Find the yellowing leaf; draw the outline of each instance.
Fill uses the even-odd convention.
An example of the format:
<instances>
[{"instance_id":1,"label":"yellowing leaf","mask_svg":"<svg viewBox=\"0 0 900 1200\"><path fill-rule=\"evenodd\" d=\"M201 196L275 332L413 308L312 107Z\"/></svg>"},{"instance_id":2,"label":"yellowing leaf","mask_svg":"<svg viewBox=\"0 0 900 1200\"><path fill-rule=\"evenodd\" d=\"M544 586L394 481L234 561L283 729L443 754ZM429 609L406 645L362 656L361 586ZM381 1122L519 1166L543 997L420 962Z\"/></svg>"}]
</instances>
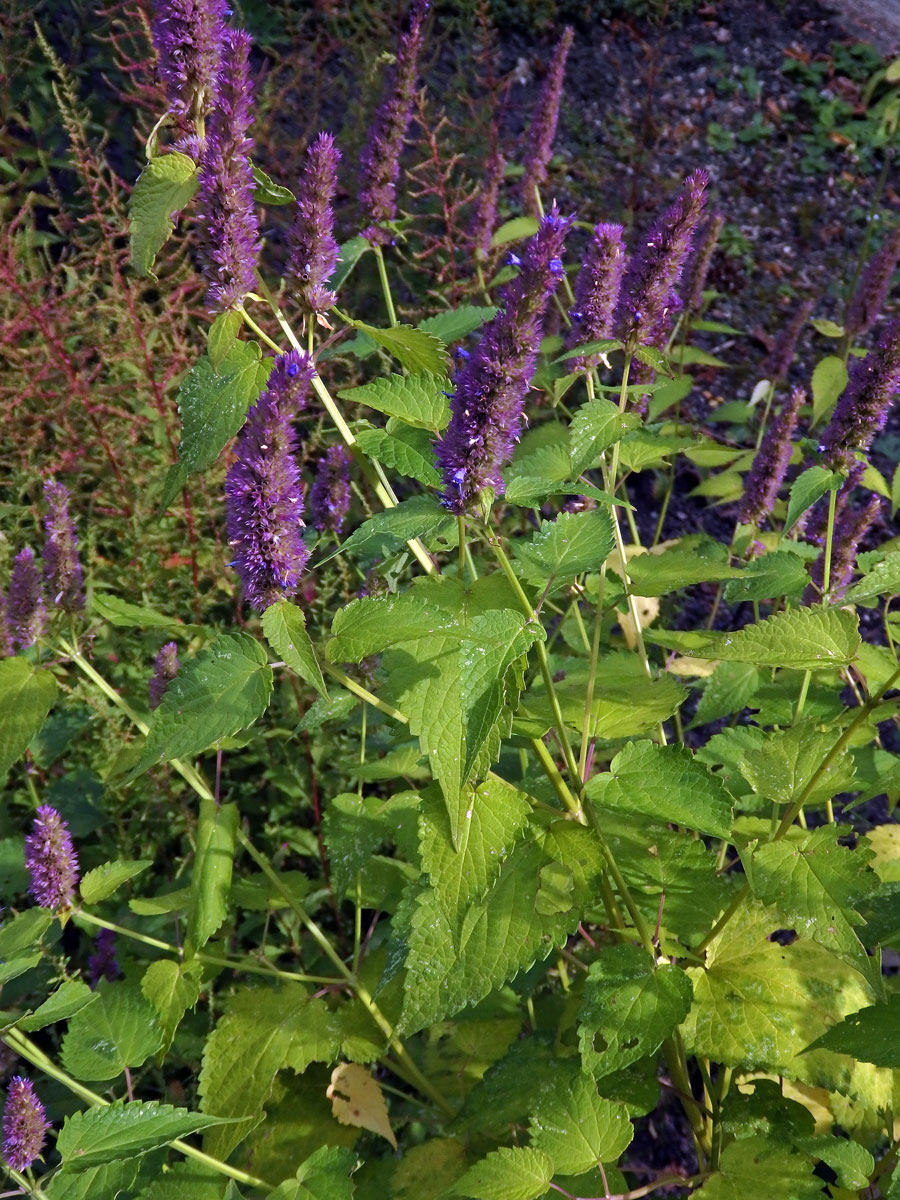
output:
<instances>
[{"instance_id":1,"label":"yellowing leaf","mask_svg":"<svg viewBox=\"0 0 900 1200\"><path fill-rule=\"evenodd\" d=\"M386 1104L380 1086L365 1067L352 1063L341 1063L332 1071L331 1082L326 1093L332 1104L333 1115L340 1123L366 1129L383 1137L397 1150L397 1142L390 1125Z\"/></svg>"}]
</instances>

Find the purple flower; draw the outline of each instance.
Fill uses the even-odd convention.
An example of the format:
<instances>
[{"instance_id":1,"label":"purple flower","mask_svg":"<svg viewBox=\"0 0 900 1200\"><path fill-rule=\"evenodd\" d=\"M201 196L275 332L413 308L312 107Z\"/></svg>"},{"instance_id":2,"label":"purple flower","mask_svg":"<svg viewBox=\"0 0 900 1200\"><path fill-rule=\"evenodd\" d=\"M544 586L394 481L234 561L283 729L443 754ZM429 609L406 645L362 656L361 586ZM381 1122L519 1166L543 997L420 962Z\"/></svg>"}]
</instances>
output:
<instances>
[{"instance_id":1,"label":"purple flower","mask_svg":"<svg viewBox=\"0 0 900 1200\"><path fill-rule=\"evenodd\" d=\"M559 260L573 218L562 218L554 205L522 252L519 274L508 284L501 309L484 328L481 340L461 370L451 402L451 420L444 436L436 445L436 454L444 476L444 505L455 513L463 513L487 486L502 491L501 468L509 460L520 435L524 402L534 372L546 305L559 284L560 272L553 264Z\"/></svg>"},{"instance_id":2,"label":"purple flower","mask_svg":"<svg viewBox=\"0 0 900 1200\"><path fill-rule=\"evenodd\" d=\"M879 345L863 359L856 359L852 365L848 385L837 403L829 424L825 429L819 448L824 464L832 469L846 471L853 465L857 452L866 453L876 435L884 426L890 406L900 386L900 318L888 327Z\"/></svg>"},{"instance_id":3,"label":"purple flower","mask_svg":"<svg viewBox=\"0 0 900 1200\"><path fill-rule=\"evenodd\" d=\"M156 709L160 704L169 684L177 675L180 667L176 643L172 641L163 645L155 657L153 673L148 683L149 705L151 710Z\"/></svg>"},{"instance_id":4,"label":"purple flower","mask_svg":"<svg viewBox=\"0 0 900 1200\"><path fill-rule=\"evenodd\" d=\"M335 294L326 286L338 263L339 247L333 235L334 225L333 203L337 185L337 166L341 156L330 134L321 132L308 148L306 165L299 181L295 214L289 237L290 251L288 273L293 282L293 291L305 316L327 311L335 302Z\"/></svg>"},{"instance_id":5,"label":"purple flower","mask_svg":"<svg viewBox=\"0 0 900 1200\"><path fill-rule=\"evenodd\" d=\"M4 1160L11 1169L20 1172L26 1171L40 1155L50 1126L46 1118L44 1107L37 1097L31 1080L16 1075L9 1082L2 1120L2 1152Z\"/></svg>"},{"instance_id":6,"label":"purple flower","mask_svg":"<svg viewBox=\"0 0 900 1200\"><path fill-rule=\"evenodd\" d=\"M492 238L496 223L499 192L504 178L506 162L502 154L495 152L489 159L486 165L484 177L475 196L470 223L470 234L474 245L476 258L483 261L490 257Z\"/></svg>"},{"instance_id":7,"label":"purple flower","mask_svg":"<svg viewBox=\"0 0 900 1200\"><path fill-rule=\"evenodd\" d=\"M836 602L842 600L851 583L860 543L881 513L884 501L879 497L873 494L864 508L855 508L847 504L835 522L832 543L832 556L828 594L831 601ZM804 594L804 604L816 603L821 597L824 587L824 553L814 562L811 575L812 582Z\"/></svg>"},{"instance_id":8,"label":"purple flower","mask_svg":"<svg viewBox=\"0 0 900 1200\"><path fill-rule=\"evenodd\" d=\"M699 313L703 303L703 293L712 259L726 220L722 214L716 213L710 219L705 226L697 248L691 258L683 291L685 307L692 313Z\"/></svg>"},{"instance_id":9,"label":"purple flower","mask_svg":"<svg viewBox=\"0 0 900 1200\"><path fill-rule=\"evenodd\" d=\"M211 105L215 81L219 70L227 9L226 0L157 0L152 27L153 42L157 52L159 76L165 88L171 112L187 118L194 127L200 130Z\"/></svg>"},{"instance_id":10,"label":"purple flower","mask_svg":"<svg viewBox=\"0 0 900 1200\"><path fill-rule=\"evenodd\" d=\"M276 359L266 390L251 410L237 441L235 461L228 470L225 485L228 540L235 553L233 563L241 579L246 599L262 612L272 603L295 591L309 555L302 537L303 492L299 468L294 456L296 441L291 419L305 406L306 394L315 370L311 360L304 354L292 350Z\"/></svg>"},{"instance_id":11,"label":"purple flower","mask_svg":"<svg viewBox=\"0 0 900 1200\"><path fill-rule=\"evenodd\" d=\"M427 0L414 0L409 17L409 29L400 37L390 84L369 128L361 158L360 203L369 221L362 234L374 245L383 245L391 241L391 234L381 226L396 218L396 186L400 171L400 157L412 114L422 41L422 28L428 6Z\"/></svg>"},{"instance_id":12,"label":"purple flower","mask_svg":"<svg viewBox=\"0 0 900 1200\"><path fill-rule=\"evenodd\" d=\"M84 610L83 577L78 554L77 533L68 511L69 492L64 486L53 481L47 481L44 486L44 495L49 507L44 522L47 537L42 551L44 580L54 604L71 613Z\"/></svg>"},{"instance_id":13,"label":"purple flower","mask_svg":"<svg viewBox=\"0 0 900 1200\"><path fill-rule=\"evenodd\" d=\"M851 339L869 330L874 324L881 312L895 271L900 260L900 225L898 225L879 251L870 259L859 281L848 306L846 324L846 332Z\"/></svg>"},{"instance_id":14,"label":"purple flower","mask_svg":"<svg viewBox=\"0 0 900 1200\"><path fill-rule=\"evenodd\" d=\"M617 316L618 333L632 348L638 344L661 346L664 342L670 314L679 302L675 290L691 248L693 236L703 212L708 177L705 171L699 169L687 178L682 192L676 201L662 216L644 238L638 250L629 261L623 285Z\"/></svg>"},{"instance_id":15,"label":"purple flower","mask_svg":"<svg viewBox=\"0 0 900 1200\"><path fill-rule=\"evenodd\" d=\"M90 986L93 991L102 978L111 982L120 977L121 969L116 956L116 939L113 931L105 928L99 930L94 943L94 953L88 958L88 968L90 975Z\"/></svg>"},{"instance_id":16,"label":"purple flower","mask_svg":"<svg viewBox=\"0 0 900 1200\"><path fill-rule=\"evenodd\" d=\"M552 155L565 73L566 62L574 37L573 28L566 26L556 47L536 105L527 137L527 144L523 159L524 172L522 177L521 188L523 209L536 216L540 214L536 190L547 177L547 165Z\"/></svg>"},{"instance_id":17,"label":"purple flower","mask_svg":"<svg viewBox=\"0 0 900 1200\"><path fill-rule=\"evenodd\" d=\"M565 343L568 349L599 339L613 337L613 321L618 302L625 262L625 252L622 225L600 223L595 228L575 284L575 309L570 313L573 323ZM569 369L573 371L595 367L599 361L598 354L570 360Z\"/></svg>"},{"instance_id":18,"label":"purple flower","mask_svg":"<svg viewBox=\"0 0 900 1200\"><path fill-rule=\"evenodd\" d=\"M54 911L69 907L74 895L79 873L79 864L68 827L56 810L48 804L38 807L32 831L25 839L25 864L30 877L29 892L39 905Z\"/></svg>"},{"instance_id":19,"label":"purple flower","mask_svg":"<svg viewBox=\"0 0 900 1200\"><path fill-rule=\"evenodd\" d=\"M248 62L251 39L243 30L229 30L225 35L222 68L217 81L214 106L199 169L200 246L202 267L209 284L206 297L207 305L212 312L223 312L240 305L247 293L253 289L259 250L258 221L254 203L254 185L249 157L253 143L246 135L252 120L252 99Z\"/></svg>"},{"instance_id":20,"label":"purple flower","mask_svg":"<svg viewBox=\"0 0 900 1200\"><path fill-rule=\"evenodd\" d=\"M11 573L6 606L7 633L15 647L23 650L33 645L46 628L46 608L42 591L40 574L31 547L25 547L15 557Z\"/></svg>"},{"instance_id":21,"label":"purple flower","mask_svg":"<svg viewBox=\"0 0 900 1200\"><path fill-rule=\"evenodd\" d=\"M328 449L325 457L319 464L315 480L310 491L310 512L312 525L320 531L330 530L336 534L340 533L350 505L349 459L342 445L334 445Z\"/></svg>"},{"instance_id":22,"label":"purple flower","mask_svg":"<svg viewBox=\"0 0 900 1200\"><path fill-rule=\"evenodd\" d=\"M814 308L814 300L809 299L798 307L783 327L763 365L763 371L766 377L773 381L777 381L786 378L791 367L800 333Z\"/></svg>"},{"instance_id":23,"label":"purple flower","mask_svg":"<svg viewBox=\"0 0 900 1200\"><path fill-rule=\"evenodd\" d=\"M784 402L778 415L770 424L744 483L744 493L739 510L740 523L760 527L765 519L771 514L789 465L793 449L792 438L797 425L800 407L806 396L801 388L794 388Z\"/></svg>"}]
</instances>

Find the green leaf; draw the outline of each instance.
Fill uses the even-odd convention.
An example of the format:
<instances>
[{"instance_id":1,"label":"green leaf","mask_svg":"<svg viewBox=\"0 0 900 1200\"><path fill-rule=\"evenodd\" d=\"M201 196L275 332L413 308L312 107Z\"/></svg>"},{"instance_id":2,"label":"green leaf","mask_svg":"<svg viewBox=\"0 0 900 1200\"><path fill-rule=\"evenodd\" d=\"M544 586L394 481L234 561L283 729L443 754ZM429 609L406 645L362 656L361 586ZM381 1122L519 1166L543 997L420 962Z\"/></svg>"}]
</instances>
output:
<instances>
[{"instance_id":1,"label":"green leaf","mask_svg":"<svg viewBox=\"0 0 900 1200\"><path fill-rule=\"evenodd\" d=\"M197 972L187 965L167 959L159 959L148 966L141 981L142 994L149 1000L158 1014L163 1034L162 1054L166 1054L170 1047L176 1030L187 1009L195 1006L200 994L200 982Z\"/></svg>"},{"instance_id":2,"label":"green leaf","mask_svg":"<svg viewBox=\"0 0 900 1200\"><path fill-rule=\"evenodd\" d=\"M727 584L724 595L727 604L735 604L748 600L769 600L782 597L795 598L801 594L809 582L809 575L802 560L797 555L787 552L774 552L749 562L740 577L733 579Z\"/></svg>"},{"instance_id":3,"label":"green leaf","mask_svg":"<svg viewBox=\"0 0 900 1200\"><path fill-rule=\"evenodd\" d=\"M812 466L803 471L793 482L790 489L788 508L783 533L787 534L801 516L827 492L840 490L844 478L838 473L819 466Z\"/></svg>"},{"instance_id":4,"label":"green leaf","mask_svg":"<svg viewBox=\"0 0 900 1200\"><path fill-rule=\"evenodd\" d=\"M349 276L358 262L372 247L368 239L362 236L355 236L340 246L339 251L338 265L328 283L329 289L336 292Z\"/></svg>"},{"instance_id":5,"label":"green leaf","mask_svg":"<svg viewBox=\"0 0 900 1200\"><path fill-rule=\"evenodd\" d=\"M543 1151L522 1147L511 1148L501 1147L473 1166L454 1184L454 1190L460 1195L477 1200L534 1200L546 1193L554 1173L553 1160Z\"/></svg>"},{"instance_id":6,"label":"green leaf","mask_svg":"<svg viewBox=\"0 0 900 1200\"><path fill-rule=\"evenodd\" d=\"M181 211L194 195L198 185L197 165L189 156L176 152L171 152L151 160L143 169L132 192L129 205L129 218L131 266L141 276L151 275L156 256L175 228L172 215Z\"/></svg>"},{"instance_id":7,"label":"green leaf","mask_svg":"<svg viewBox=\"0 0 900 1200\"><path fill-rule=\"evenodd\" d=\"M540 530L528 541L517 541L514 546L515 556L524 563L526 576L529 580L542 582L551 579L558 584L567 583L583 572L599 570L614 546L614 532L612 519L606 509L595 509L582 512L560 514L555 521L542 521Z\"/></svg>"},{"instance_id":8,"label":"green leaf","mask_svg":"<svg viewBox=\"0 0 900 1200\"><path fill-rule=\"evenodd\" d=\"M322 696L327 698L328 692L310 639L306 629L305 616L302 610L290 601L283 600L270 605L265 611L262 618L263 632L273 650L292 670L313 687Z\"/></svg>"},{"instance_id":9,"label":"green leaf","mask_svg":"<svg viewBox=\"0 0 900 1200\"><path fill-rule=\"evenodd\" d=\"M52 674L34 666L21 656L0 660L0 781L4 778L10 766L23 754L32 738L39 730L57 695L58 686Z\"/></svg>"},{"instance_id":10,"label":"green leaf","mask_svg":"<svg viewBox=\"0 0 900 1200\"><path fill-rule=\"evenodd\" d=\"M92 612L116 627L127 627L147 629L159 628L168 630L179 623L175 620L148 608L130 603L111 593L95 592L92 598ZM191 627L180 626L184 631Z\"/></svg>"},{"instance_id":11,"label":"green leaf","mask_svg":"<svg viewBox=\"0 0 900 1200\"><path fill-rule=\"evenodd\" d=\"M203 798L200 803L196 850L191 880L191 899L188 911L185 938L185 948L188 958L193 957L220 928L227 914L227 903L231 885L236 836L239 820L236 804L218 805L215 800Z\"/></svg>"},{"instance_id":12,"label":"green leaf","mask_svg":"<svg viewBox=\"0 0 900 1200\"><path fill-rule=\"evenodd\" d=\"M780 1140L769 1140L761 1136L751 1136L733 1142L723 1151L718 1171L693 1195L699 1200L760 1200L761 1196L781 1197L792 1200L822 1200L822 1180L813 1175L813 1163L809 1156L786 1145Z\"/></svg>"},{"instance_id":13,"label":"green leaf","mask_svg":"<svg viewBox=\"0 0 900 1200\"><path fill-rule=\"evenodd\" d=\"M649 366L654 370L670 376L674 374L664 353L655 347L649 346L637 346L633 354L637 360Z\"/></svg>"},{"instance_id":14,"label":"green leaf","mask_svg":"<svg viewBox=\"0 0 900 1200\"><path fill-rule=\"evenodd\" d=\"M687 548L675 547L660 554L649 553L631 556L627 564L628 574L633 584L632 592L642 597L658 597L701 582L714 582L738 578L743 574L741 569L730 566L727 561L704 555L703 548Z\"/></svg>"},{"instance_id":15,"label":"green leaf","mask_svg":"<svg viewBox=\"0 0 900 1200\"><path fill-rule=\"evenodd\" d=\"M718 664L707 680L694 716L689 728L696 727L743 710L757 692L761 681L757 668L751 664L724 662Z\"/></svg>"},{"instance_id":16,"label":"green leaf","mask_svg":"<svg viewBox=\"0 0 900 1200\"><path fill-rule=\"evenodd\" d=\"M268 704L273 684L272 670L267 665L265 652L255 639L245 634L219 636L209 647L184 664L177 677L169 685L158 708L154 711L143 752L131 778L157 763L194 755L252 725L264 712Z\"/></svg>"},{"instance_id":17,"label":"green leaf","mask_svg":"<svg viewBox=\"0 0 900 1200\"><path fill-rule=\"evenodd\" d=\"M781 804L790 804L797 800L833 749L840 735L840 730L819 730L814 721L807 720L787 730L769 733L761 747L747 751L740 764L741 773L757 794ZM822 804L850 786L854 777L853 760L844 749L822 773L806 802L811 805Z\"/></svg>"},{"instance_id":18,"label":"green leaf","mask_svg":"<svg viewBox=\"0 0 900 1200\"><path fill-rule=\"evenodd\" d=\"M127 983L108 984L101 981L96 990L97 1001L73 1016L62 1044L62 1061L66 1069L79 1080L102 1081L115 1079L127 1067L137 1067L161 1048L162 1033L156 1013L137 988Z\"/></svg>"},{"instance_id":19,"label":"green leaf","mask_svg":"<svg viewBox=\"0 0 900 1200\"><path fill-rule=\"evenodd\" d=\"M429 435L422 430L410 428L395 436L380 428L366 428L356 431L357 443L361 451L369 458L408 478L412 478L426 486L438 488L441 483L441 476L434 464L434 449Z\"/></svg>"},{"instance_id":20,"label":"green leaf","mask_svg":"<svg viewBox=\"0 0 900 1200\"><path fill-rule=\"evenodd\" d=\"M18 1028L29 1032L39 1030L58 1021L68 1019L97 999L97 995L83 982L76 980L65 980L33 1013L20 1019L17 1023Z\"/></svg>"},{"instance_id":21,"label":"green leaf","mask_svg":"<svg viewBox=\"0 0 900 1200\"><path fill-rule=\"evenodd\" d=\"M601 338L584 343L569 350L552 361L556 363L564 362L576 358L597 355L605 355L614 350L624 348L621 340L614 338ZM645 385L639 384L626 385L628 393L633 394ZM604 390L620 390L608 387Z\"/></svg>"},{"instance_id":22,"label":"green leaf","mask_svg":"<svg viewBox=\"0 0 900 1200\"><path fill-rule=\"evenodd\" d=\"M604 808L645 814L661 821L673 822L715 837L728 837L731 827L731 807L733 799L721 779L714 775L683 746L660 746L648 741L630 742L611 762L609 773L596 776L588 786L588 796Z\"/></svg>"},{"instance_id":23,"label":"green leaf","mask_svg":"<svg viewBox=\"0 0 900 1200\"><path fill-rule=\"evenodd\" d=\"M260 168L255 164L251 164L252 173L254 182L254 198L257 203L276 206L292 204L296 202L296 197L288 188L276 183Z\"/></svg>"},{"instance_id":24,"label":"green leaf","mask_svg":"<svg viewBox=\"0 0 900 1200\"><path fill-rule=\"evenodd\" d=\"M178 466L188 473L203 471L213 464L226 444L242 427L249 407L256 402L267 376L267 366L261 359L258 343L238 341L232 345L216 369L208 356L201 357L183 381L176 401L182 420L182 432L178 450Z\"/></svg>"},{"instance_id":25,"label":"green leaf","mask_svg":"<svg viewBox=\"0 0 900 1200\"><path fill-rule=\"evenodd\" d=\"M241 988L228 999L224 1013L206 1043L198 1085L202 1112L240 1119L238 1123L212 1129L204 1138L204 1151L225 1160L235 1147L265 1119L264 1109L278 1071L289 1068L300 1075L312 1061L331 1061L339 1049L339 1039L330 1013L322 1000L311 1000L302 985L292 983L280 988Z\"/></svg>"},{"instance_id":26,"label":"green leaf","mask_svg":"<svg viewBox=\"0 0 900 1200\"><path fill-rule=\"evenodd\" d=\"M355 600L337 611L332 623L332 636L324 648L330 662L357 662L392 645L431 634L440 624L440 615L426 605L414 589L395 595L368 597Z\"/></svg>"},{"instance_id":27,"label":"green leaf","mask_svg":"<svg viewBox=\"0 0 900 1200\"><path fill-rule=\"evenodd\" d=\"M598 1096L595 1083L583 1075L578 1075L571 1090L550 1095L530 1120L529 1132L532 1146L550 1156L556 1173L578 1175L596 1166L598 1162L615 1162L631 1142L633 1131L624 1103L604 1099Z\"/></svg>"},{"instance_id":28,"label":"green leaf","mask_svg":"<svg viewBox=\"0 0 900 1200\"><path fill-rule=\"evenodd\" d=\"M114 1162L76 1172L62 1171L55 1173L48 1183L41 1181L41 1188L46 1200L116 1200L120 1197L130 1196L143 1161L139 1158ZM206 1200L208 1198L191 1193L191 1200ZM211 1200L222 1200L220 1194ZM141 1200L147 1193L141 1192Z\"/></svg>"},{"instance_id":29,"label":"green leaf","mask_svg":"<svg viewBox=\"0 0 900 1200\"><path fill-rule=\"evenodd\" d=\"M337 553L351 553L358 556L379 557L392 553L414 538L430 538L449 528L455 523L453 518L436 498L428 496L416 496L400 502L396 507L377 514L358 527L342 544Z\"/></svg>"},{"instance_id":30,"label":"green leaf","mask_svg":"<svg viewBox=\"0 0 900 1200\"><path fill-rule=\"evenodd\" d=\"M689 1013L692 997L691 981L681 968L668 964L657 965L646 951L636 945L625 945L607 947L590 968L579 1013L579 1043L585 1070L600 1079L655 1052Z\"/></svg>"},{"instance_id":31,"label":"green leaf","mask_svg":"<svg viewBox=\"0 0 900 1200\"><path fill-rule=\"evenodd\" d=\"M822 1134L795 1138L794 1143L798 1148L823 1161L836 1173L838 1187L858 1191L867 1187L875 1166L874 1157L859 1143L841 1137L831 1136Z\"/></svg>"},{"instance_id":32,"label":"green leaf","mask_svg":"<svg viewBox=\"0 0 900 1200\"><path fill-rule=\"evenodd\" d=\"M10 960L21 951L37 946L52 923L53 917L48 910L41 908L31 908L6 921L0 929L0 961Z\"/></svg>"},{"instance_id":33,"label":"green leaf","mask_svg":"<svg viewBox=\"0 0 900 1200\"><path fill-rule=\"evenodd\" d=\"M635 472L664 463L676 453L689 449L696 445L696 437L670 435L638 428L621 440L620 461L623 467Z\"/></svg>"},{"instance_id":34,"label":"green leaf","mask_svg":"<svg viewBox=\"0 0 900 1200\"><path fill-rule=\"evenodd\" d=\"M214 371L218 371L219 366L223 363L234 344L243 324L241 316L237 311L231 309L218 315L212 323L207 334L207 351L209 359Z\"/></svg>"},{"instance_id":35,"label":"green leaf","mask_svg":"<svg viewBox=\"0 0 900 1200\"><path fill-rule=\"evenodd\" d=\"M848 1015L807 1046L805 1052L824 1049L836 1052L882 1068L900 1069L900 994L892 994L885 1003L875 1004Z\"/></svg>"},{"instance_id":36,"label":"green leaf","mask_svg":"<svg viewBox=\"0 0 900 1200\"><path fill-rule=\"evenodd\" d=\"M380 377L364 385L339 391L340 397L354 403L360 403L415 427L432 431L440 431L447 425L450 415L449 403L446 393L451 384L445 376L423 371L412 375L391 375L386 378Z\"/></svg>"},{"instance_id":37,"label":"green leaf","mask_svg":"<svg viewBox=\"0 0 900 1200\"><path fill-rule=\"evenodd\" d=\"M354 1185L351 1175L357 1165L358 1160L356 1154L346 1147L322 1146L306 1159L297 1170L295 1179L285 1181L268 1196L267 1200L352 1200Z\"/></svg>"},{"instance_id":38,"label":"green leaf","mask_svg":"<svg viewBox=\"0 0 900 1200\"><path fill-rule=\"evenodd\" d=\"M811 385L813 408L813 427L830 414L837 400L847 385L848 375L846 363L840 356L830 355L819 361L813 371Z\"/></svg>"},{"instance_id":39,"label":"green leaf","mask_svg":"<svg viewBox=\"0 0 900 1200\"><path fill-rule=\"evenodd\" d=\"M81 880L80 889L82 900L87 904L97 904L111 896L124 883L140 874L154 864L152 858L151 860L117 861L110 861L89 871Z\"/></svg>"},{"instance_id":40,"label":"green leaf","mask_svg":"<svg viewBox=\"0 0 900 1200\"><path fill-rule=\"evenodd\" d=\"M57 1149L62 1157L64 1171L79 1171L116 1160L146 1153L192 1133L221 1123L221 1119L156 1102L128 1101L117 1100L108 1105L92 1107L66 1118L57 1140Z\"/></svg>"},{"instance_id":41,"label":"green leaf","mask_svg":"<svg viewBox=\"0 0 900 1200\"><path fill-rule=\"evenodd\" d=\"M464 1144L456 1138L433 1137L418 1145L406 1147L402 1158L391 1175L391 1200L438 1200L446 1194L452 1195L452 1186L466 1170L466 1157Z\"/></svg>"},{"instance_id":42,"label":"green leaf","mask_svg":"<svg viewBox=\"0 0 900 1200\"><path fill-rule=\"evenodd\" d=\"M844 327L829 319L812 319L810 323L816 331L825 337L832 338L840 338L844 336L845 331Z\"/></svg>"},{"instance_id":43,"label":"green leaf","mask_svg":"<svg viewBox=\"0 0 900 1200\"><path fill-rule=\"evenodd\" d=\"M350 321L352 325L364 333L394 357L411 373L429 372L438 377L446 376L449 364L449 357L443 342L430 333L402 323L387 329L377 328L360 321Z\"/></svg>"},{"instance_id":44,"label":"green leaf","mask_svg":"<svg viewBox=\"0 0 900 1200\"><path fill-rule=\"evenodd\" d=\"M381 807L381 801L375 797L364 797L357 793L340 793L329 801L323 817L322 826L333 886L337 895L341 898L355 882L359 871L366 865L374 851L382 845L386 838L385 828L375 815Z\"/></svg>"},{"instance_id":45,"label":"green leaf","mask_svg":"<svg viewBox=\"0 0 900 1200\"><path fill-rule=\"evenodd\" d=\"M900 553L889 554L866 573L862 579L849 589L844 598L844 603L863 603L875 600L882 596L888 596L900 592Z\"/></svg>"},{"instance_id":46,"label":"green leaf","mask_svg":"<svg viewBox=\"0 0 900 1200\"><path fill-rule=\"evenodd\" d=\"M418 328L436 336L447 345L453 344L479 328L499 311L493 306L463 305L457 308L441 312L420 322Z\"/></svg>"},{"instance_id":47,"label":"green leaf","mask_svg":"<svg viewBox=\"0 0 900 1200\"><path fill-rule=\"evenodd\" d=\"M512 242L523 240L532 236L538 231L538 221L532 216L520 216L507 221L500 226L493 234L491 242L492 250Z\"/></svg>"},{"instance_id":48,"label":"green leaf","mask_svg":"<svg viewBox=\"0 0 900 1200\"><path fill-rule=\"evenodd\" d=\"M570 427L571 465L572 476L576 476L597 465L603 452L629 432L640 426L640 419L635 413L621 413L616 405L604 398L597 397L583 405L575 413Z\"/></svg>"}]
</instances>

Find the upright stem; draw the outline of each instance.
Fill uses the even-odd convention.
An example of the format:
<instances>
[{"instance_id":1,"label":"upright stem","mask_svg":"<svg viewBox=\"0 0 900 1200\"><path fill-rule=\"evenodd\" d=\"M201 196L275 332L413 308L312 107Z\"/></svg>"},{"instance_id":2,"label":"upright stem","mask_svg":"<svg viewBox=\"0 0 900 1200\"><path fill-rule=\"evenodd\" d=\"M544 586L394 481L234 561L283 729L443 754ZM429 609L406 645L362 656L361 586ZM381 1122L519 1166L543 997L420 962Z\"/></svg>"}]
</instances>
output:
<instances>
[{"instance_id":1,"label":"upright stem","mask_svg":"<svg viewBox=\"0 0 900 1200\"><path fill-rule=\"evenodd\" d=\"M829 505L827 523L823 577L823 599L827 600L829 596L831 580L832 555L837 493L837 491L833 490L829 494Z\"/></svg>"},{"instance_id":2,"label":"upright stem","mask_svg":"<svg viewBox=\"0 0 900 1200\"><path fill-rule=\"evenodd\" d=\"M375 255L389 321L392 327L398 324L396 312L394 305L383 252L381 245L375 243L373 250Z\"/></svg>"}]
</instances>

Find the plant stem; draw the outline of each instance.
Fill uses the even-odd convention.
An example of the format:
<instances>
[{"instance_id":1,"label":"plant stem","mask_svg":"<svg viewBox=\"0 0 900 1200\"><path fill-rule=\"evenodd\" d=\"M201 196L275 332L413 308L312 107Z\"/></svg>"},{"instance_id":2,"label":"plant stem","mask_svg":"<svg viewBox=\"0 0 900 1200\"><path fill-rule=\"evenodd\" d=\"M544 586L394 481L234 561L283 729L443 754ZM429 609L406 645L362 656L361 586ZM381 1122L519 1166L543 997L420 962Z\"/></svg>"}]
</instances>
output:
<instances>
[{"instance_id":1,"label":"plant stem","mask_svg":"<svg viewBox=\"0 0 900 1200\"><path fill-rule=\"evenodd\" d=\"M829 505L827 523L823 577L823 599L827 601L830 589L833 542L837 494L836 490L831 490L829 494Z\"/></svg>"},{"instance_id":2,"label":"plant stem","mask_svg":"<svg viewBox=\"0 0 900 1200\"><path fill-rule=\"evenodd\" d=\"M375 255L389 321L392 327L398 324L396 312L394 305L383 252L381 245L375 243L373 250Z\"/></svg>"},{"instance_id":3,"label":"plant stem","mask_svg":"<svg viewBox=\"0 0 900 1200\"><path fill-rule=\"evenodd\" d=\"M405 714L394 708L369 691L339 669L329 664L324 664L323 671L368 704L403 724L409 724L409 719Z\"/></svg>"}]
</instances>

